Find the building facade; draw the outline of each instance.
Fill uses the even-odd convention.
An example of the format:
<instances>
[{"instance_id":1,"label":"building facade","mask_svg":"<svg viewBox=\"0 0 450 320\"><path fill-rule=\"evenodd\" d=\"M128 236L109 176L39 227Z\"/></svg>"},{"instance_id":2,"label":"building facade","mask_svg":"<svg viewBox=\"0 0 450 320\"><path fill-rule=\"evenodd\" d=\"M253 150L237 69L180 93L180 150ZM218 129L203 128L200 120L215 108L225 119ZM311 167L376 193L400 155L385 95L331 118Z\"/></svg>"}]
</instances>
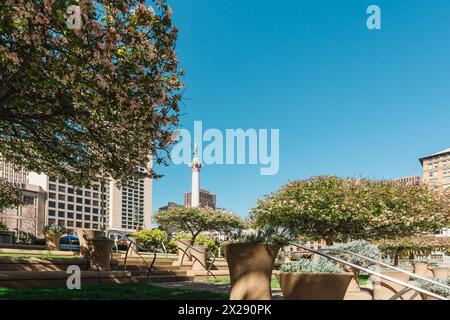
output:
<instances>
[{"instance_id":1,"label":"building facade","mask_svg":"<svg viewBox=\"0 0 450 320\"><path fill-rule=\"evenodd\" d=\"M412 177L407 177L391 180L395 183L406 186L416 186L421 184L422 182L422 180L420 176L410 176Z\"/></svg>"},{"instance_id":2,"label":"building facade","mask_svg":"<svg viewBox=\"0 0 450 320\"><path fill-rule=\"evenodd\" d=\"M95 183L88 187L75 187L60 179L43 174L39 174L34 172L29 172L29 183L41 187L47 194L45 209L46 217L46 224L56 224L65 228L69 232L73 232L78 228L98 230L106 230L106 188L99 183Z\"/></svg>"},{"instance_id":3,"label":"building facade","mask_svg":"<svg viewBox=\"0 0 450 320\"><path fill-rule=\"evenodd\" d=\"M207 208L216 209L216 195L212 194L207 190L203 189L200 189L199 194L199 206L202 207ZM192 196L192 192L186 192L185 194L185 198L184 202L185 206L191 207Z\"/></svg>"},{"instance_id":4,"label":"building facade","mask_svg":"<svg viewBox=\"0 0 450 320\"><path fill-rule=\"evenodd\" d=\"M14 231L18 240L23 242L30 241L34 238L43 236L42 231L46 222L45 218L45 210L46 194L44 190L38 186L32 185L28 183L28 172L23 168L4 161L0 159L0 178L5 180L19 188L23 194L25 204L19 207L6 209L0 212L0 222L5 223L10 231Z\"/></svg>"},{"instance_id":5,"label":"building facade","mask_svg":"<svg viewBox=\"0 0 450 320\"><path fill-rule=\"evenodd\" d=\"M432 155L423 157L419 159L420 162L423 168L423 182L437 189L442 188L446 189L450 187L450 148L449 148Z\"/></svg>"},{"instance_id":6,"label":"building facade","mask_svg":"<svg viewBox=\"0 0 450 320\"><path fill-rule=\"evenodd\" d=\"M127 185L120 187L113 181L109 182L108 190L106 195L108 206L107 223L108 229L127 231L133 231L139 228L142 229L151 229L152 221L152 179L149 178L131 180Z\"/></svg>"}]
</instances>

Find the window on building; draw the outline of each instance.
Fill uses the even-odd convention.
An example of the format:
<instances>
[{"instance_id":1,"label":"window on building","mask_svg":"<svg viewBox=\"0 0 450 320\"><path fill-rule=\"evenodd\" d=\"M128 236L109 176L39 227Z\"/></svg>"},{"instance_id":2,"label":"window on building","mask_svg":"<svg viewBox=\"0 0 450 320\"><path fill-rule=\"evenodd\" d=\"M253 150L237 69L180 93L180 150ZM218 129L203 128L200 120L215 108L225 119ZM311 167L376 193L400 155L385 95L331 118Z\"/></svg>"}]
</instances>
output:
<instances>
[{"instance_id":1,"label":"window on building","mask_svg":"<svg viewBox=\"0 0 450 320\"><path fill-rule=\"evenodd\" d=\"M50 225L54 225L56 222L56 220L54 219L48 219L48 224Z\"/></svg>"},{"instance_id":2,"label":"window on building","mask_svg":"<svg viewBox=\"0 0 450 320\"><path fill-rule=\"evenodd\" d=\"M49 192L49 199L56 199L56 193Z\"/></svg>"},{"instance_id":3,"label":"window on building","mask_svg":"<svg viewBox=\"0 0 450 320\"><path fill-rule=\"evenodd\" d=\"M65 195L63 194L59 194L58 196L58 200L63 201L65 201Z\"/></svg>"},{"instance_id":4,"label":"window on building","mask_svg":"<svg viewBox=\"0 0 450 320\"><path fill-rule=\"evenodd\" d=\"M74 194L74 188L70 187L68 187L68 191L66 191L70 194Z\"/></svg>"},{"instance_id":5,"label":"window on building","mask_svg":"<svg viewBox=\"0 0 450 320\"><path fill-rule=\"evenodd\" d=\"M82 220L82 214L76 214L76 219L78 220Z\"/></svg>"},{"instance_id":6,"label":"window on building","mask_svg":"<svg viewBox=\"0 0 450 320\"><path fill-rule=\"evenodd\" d=\"M56 191L56 185L54 184L49 184L49 190Z\"/></svg>"},{"instance_id":7,"label":"window on building","mask_svg":"<svg viewBox=\"0 0 450 320\"><path fill-rule=\"evenodd\" d=\"M68 196L67 199L68 202L74 202L74 197L72 196Z\"/></svg>"},{"instance_id":8,"label":"window on building","mask_svg":"<svg viewBox=\"0 0 450 320\"><path fill-rule=\"evenodd\" d=\"M84 223L84 228L90 228L90 223Z\"/></svg>"},{"instance_id":9,"label":"window on building","mask_svg":"<svg viewBox=\"0 0 450 320\"><path fill-rule=\"evenodd\" d=\"M81 212L82 212L82 206L78 206L77 204L76 209L76 211Z\"/></svg>"},{"instance_id":10,"label":"window on building","mask_svg":"<svg viewBox=\"0 0 450 320\"><path fill-rule=\"evenodd\" d=\"M58 189L59 192L64 192L64 194L66 190L65 186L59 186Z\"/></svg>"},{"instance_id":11,"label":"window on building","mask_svg":"<svg viewBox=\"0 0 450 320\"><path fill-rule=\"evenodd\" d=\"M49 216L55 216L56 212L55 210L49 210L48 212Z\"/></svg>"},{"instance_id":12,"label":"window on building","mask_svg":"<svg viewBox=\"0 0 450 320\"><path fill-rule=\"evenodd\" d=\"M58 211L58 217L61 218L65 218L65 212L63 211Z\"/></svg>"},{"instance_id":13,"label":"window on building","mask_svg":"<svg viewBox=\"0 0 450 320\"><path fill-rule=\"evenodd\" d=\"M56 202L54 201L49 201L49 207L54 208L56 207Z\"/></svg>"},{"instance_id":14,"label":"window on building","mask_svg":"<svg viewBox=\"0 0 450 320\"><path fill-rule=\"evenodd\" d=\"M65 209L65 204L60 202L58 204L58 208L61 209Z\"/></svg>"},{"instance_id":15,"label":"window on building","mask_svg":"<svg viewBox=\"0 0 450 320\"><path fill-rule=\"evenodd\" d=\"M67 218L72 219L73 219L74 215L74 213L72 212L68 212L67 214Z\"/></svg>"}]
</instances>

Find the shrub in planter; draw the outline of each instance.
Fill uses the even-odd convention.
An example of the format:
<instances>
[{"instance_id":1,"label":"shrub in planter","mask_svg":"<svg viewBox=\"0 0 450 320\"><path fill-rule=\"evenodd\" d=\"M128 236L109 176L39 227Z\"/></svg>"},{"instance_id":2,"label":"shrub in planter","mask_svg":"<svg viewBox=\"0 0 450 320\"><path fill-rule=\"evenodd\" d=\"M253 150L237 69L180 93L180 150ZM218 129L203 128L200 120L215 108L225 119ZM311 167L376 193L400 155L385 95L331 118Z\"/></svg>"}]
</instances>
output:
<instances>
[{"instance_id":1,"label":"shrub in planter","mask_svg":"<svg viewBox=\"0 0 450 320\"><path fill-rule=\"evenodd\" d=\"M106 237L95 237L88 240L92 249L90 256L90 269L100 271L109 271L110 269L111 254L114 243L114 241Z\"/></svg>"},{"instance_id":2,"label":"shrub in planter","mask_svg":"<svg viewBox=\"0 0 450 320\"><path fill-rule=\"evenodd\" d=\"M231 285L230 300L269 300L272 298L271 287L271 276L275 260L281 247L289 242L290 238L283 234L272 228L267 228L263 230L260 230L255 234L244 237L234 242L228 242L223 245L223 250L227 261L230 274Z\"/></svg>"},{"instance_id":3,"label":"shrub in planter","mask_svg":"<svg viewBox=\"0 0 450 320\"><path fill-rule=\"evenodd\" d=\"M276 275L282 291L284 298L288 300L343 300L348 286L352 278L353 274L348 272L343 272L342 268L334 263L324 258L320 258L317 260L301 259L295 262L287 263L281 265L279 270Z\"/></svg>"},{"instance_id":4,"label":"shrub in planter","mask_svg":"<svg viewBox=\"0 0 450 320\"><path fill-rule=\"evenodd\" d=\"M150 230L143 230L133 233L131 236L135 238L137 243L142 246L145 247L150 247L160 249L162 249L162 243L167 241L168 237L168 236L167 232L162 230L157 229L154 229Z\"/></svg>"},{"instance_id":5,"label":"shrub in planter","mask_svg":"<svg viewBox=\"0 0 450 320\"><path fill-rule=\"evenodd\" d=\"M213 253L215 256L218 253L220 245L216 240L211 238L206 235L200 234L196 239L194 243L194 246L204 246L208 247L209 251Z\"/></svg>"},{"instance_id":6,"label":"shrub in planter","mask_svg":"<svg viewBox=\"0 0 450 320\"><path fill-rule=\"evenodd\" d=\"M450 290L445 288L419 279L416 282L419 287L426 290L441 296L446 297L450 296ZM440 283L445 285L450 286L450 276L445 279L441 278L433 278L433 280ZM421 293L420 293L422 300L436 300L436 298L434 298L425 294Z\"/></svg>"},{"instance_id":7,"label":"shrub in planter","mask_svg":"<svg viewBox=\"0 0 450 320\"><path fill-rule=\"evenodd\" d=\"M350 241L352 242L334 244L333 246L328 247L332 255L338 258L342 259L358 266L364 267L366 268L375 264L367 260L351 254L350 252L358 254L369 258L377 261L380 259L381 253L379 249L376 245L364 240ZM344 267L348 272L353 272L354 276L351 282L349 287L349 291L359 291L359 280L360 270L356 268Z\"/></svg>"},{"instance_id":8,"label":"shrub in planter","mask_svg":"<svg viewBox=\"0 0 450 320\"><path fill-rule=\"evenodd\" d=\"M60 241L61 237L65 232L65 231L64 227L57 225L46 225L43 229L43 234L44 232L46 246L47 250L59 250Z\"/></svg>"},{"instance_id":9,"label":"shrub in planter","mask_svg":"<svg viewBox=\"0 0 450 320\"><path fill-rule=\"evenodd\" d=\"M1 222L0 223L0 231L8 231L8 227L5 223Z\"/></svg>"}]
</instances>

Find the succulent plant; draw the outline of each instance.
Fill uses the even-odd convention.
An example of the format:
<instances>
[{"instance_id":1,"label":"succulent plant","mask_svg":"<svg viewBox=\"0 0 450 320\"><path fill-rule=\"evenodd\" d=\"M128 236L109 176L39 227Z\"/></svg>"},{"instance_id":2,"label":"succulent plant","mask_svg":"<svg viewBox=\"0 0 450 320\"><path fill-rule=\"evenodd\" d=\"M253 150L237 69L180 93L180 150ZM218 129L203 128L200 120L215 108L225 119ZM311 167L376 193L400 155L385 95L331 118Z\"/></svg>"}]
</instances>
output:
<instances>
[{"instance_id":1,"label":"succulent plant","mask_svg":"<svg viewBox=\"0 0 450 320\"><path fill-rule=\"evenodd\" d=\"M45 234L49 233L60 234L64 234L66 231L64 227L57 225L46 225L45 227L44 225L43 232Z\"/></svg>"},{"instance_id":2,"label":"succulent plant","mask_svg":"<svg viewBox=\"0 0 450 320\"><path fill-rule=\"evenodd\" d=\"M295 232L292 230L287 230L269 226L261 229L258 229L255 233L243 236L235 240L244 242L263 243L270 244L287 245L291 241L295 239Z\"/></svg>"},{"instance_id":3,"label":"succulent plant","mask_svg":"<svg viewBox=\"0 0 450 320\"><path fill-rule=\"evenodd\" d=\"M330 261L325 258L321 258L317 260L311 260L302 258L300 260L293 262L281 264L279 270L283 272L294 272L317 273L339 273L343 272L343 269L335 263Z\"/></svg>"},{"instance_id":4,"label":"succulent plant","mask_svg":"<svg viewBox=\"0 0 450 320\"><path fill-rule=\"evenodd\" d=\"M416 282L419 287L426 290L444 297L446 297L450 295L450 290L445 288L438 285L432 284L423 280L418 279ZM438 278L433 278L432 280L448 286L450 285L450 277L449 275L446 279Z\"/></svg>"},{"instance_id":5,"label":"succulent plant","mask_svg":"<svg viewBox=\"0 0 450 320\"><path fill-rule=\"evenodd\" d=\"M332 255L336 257L347 261L360 266L366 267L375 264L367 260L356 256L342 251L346 251L351 252L361 255L378 261L380 258L380 252L379 248L375 245L367 241L363 240L356 240L346 243L338 243L334 245L327 248L331 251Z\"/></svg>"}]
</instances>

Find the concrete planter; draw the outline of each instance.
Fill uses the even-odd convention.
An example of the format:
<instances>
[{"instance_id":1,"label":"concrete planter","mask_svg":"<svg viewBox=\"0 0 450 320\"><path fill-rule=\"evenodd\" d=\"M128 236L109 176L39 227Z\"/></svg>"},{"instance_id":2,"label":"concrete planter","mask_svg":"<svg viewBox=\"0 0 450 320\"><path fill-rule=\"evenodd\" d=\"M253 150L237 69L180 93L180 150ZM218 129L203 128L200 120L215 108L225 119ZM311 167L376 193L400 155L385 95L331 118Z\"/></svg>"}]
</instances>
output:
<instances>
[{"instance_id":1,"label":"concrete planter","mask_svg":"<svg viewBox=\"0 0 450 320\"><path fill-rule=\"evenodd\" d=\"M434 268L430 271L432 271L433 277L434 278L446 279L449 275L450 277L450 269L446 268Z\"/></svg>"},{"instance_id":2,"label":"concrete planter","mask_svg":"<svg viewBox=\"0 0 450 320\"><path fill-rule=\"evenodd\" d=\"M426 263L420 262L415 262L412 264L413 266L414 273L421 276L430 277L433 275L431 270L428 269L428 265Z\"/></svg>"},{"instance_id":3,"label":"concrete planter","mask_svg":"<svg viewBox=\"0 0 450 320\"><path fill-rule=\"evenodd\" d=\"M80 256L83 258L90 258L93 249L91 243L88 241L94 238L103 236L105 234L101 231L85 229L77 229L77 235L79 239L80 247Z\"/></svg>"},{"instance_id":4,"label":"concrete planter","mask_svg":"<svg viewBox=\"0 0 450 320\"><path fill-rule=\"evenodd\" d=\"M373 285L373 294L374 300L389 300L392 296L400 291L405 288L404 286L394 283L390 281L373 276L371 278ZM382 274L399 280L407 283L411 276L395 271L381 271ZM398 300L407 300L411 294L410 292L396 299Z\"/></svg>"},{"instance_id":5,"label":"concrete planter","mask_svg":"<svg viewBox=\"0 0 450 320\"><path fill-rule=\"evenodd\" d=\"M115 241L108 239L90 239L89 241L91 245L92 250L90 259L90 269L98 271L109 271L110 269L111 255L111 251Z\"/></svg>"},{"instance_id":6,"label":"concrete planter","mask_svg":"<svg viewBox=\"0 0 450 320\"><path fill-rule=\"evenodd\" d=\"M421 299L424 300L439 300L435 298L422 293L420 293Z\"/></svg>"},{"instance_id":7,"label":"concrete planter","mask_svg":"<svg viewBox=\"0 0 450 320\"><path fill-rule=\"evenodd\" d=\"M323 273L283 272L277 272L276 276L280 284L283 295L286 300L343 300L350 282L353 277L353 273Z\"/></svg>"},{"instance_id":8,"label":"concrete planter","mask_svg":"<svg viewBox=\"0 0 450 320\"><path fill-rule=\"evenodd\" d=\"M177 241L178 251L178 264L182 266L184 262L188 262L192 261L190 246L192 246L193 242L191 239L180 239L180 241Z\"/></svg>"},{"instance_id":9,"label":"concrete planter","mask_svg":"<svg viewBox=\"0 0 450 320\"><path fill-rule=\"evenodd\" d=\"M190 250L192 258L192 270L205 270L207 269L206 265L206 261L207 253L209 249L207 246L194 246L193 248L196 250Z\"/></svg>"},{"instance_id":10,"label":"concrete planter","mask_svg":"<svg viewBox=\"0 0 450 320\"><path fill-rule=\"evenodd\" d=\"M230 300L269 300L272 298L271 287L271 277L276 257L281 247L280 245L272 245L257 243L229 243L224 246L224 251L227 261L230 274L231 285Z\"/></svg>"},{"instance_id":11,"label":"concrete planter","mask_svg":"<svg viewBox=\"0 0 450 320\"><path fill-rule=\"evenodd\" d=\"M59 250L61 235L60 233L55 233L51 231L49 231L45 233L45 235L46 249L49 250L54 251Z\"/></svg>"}]
</instances>

